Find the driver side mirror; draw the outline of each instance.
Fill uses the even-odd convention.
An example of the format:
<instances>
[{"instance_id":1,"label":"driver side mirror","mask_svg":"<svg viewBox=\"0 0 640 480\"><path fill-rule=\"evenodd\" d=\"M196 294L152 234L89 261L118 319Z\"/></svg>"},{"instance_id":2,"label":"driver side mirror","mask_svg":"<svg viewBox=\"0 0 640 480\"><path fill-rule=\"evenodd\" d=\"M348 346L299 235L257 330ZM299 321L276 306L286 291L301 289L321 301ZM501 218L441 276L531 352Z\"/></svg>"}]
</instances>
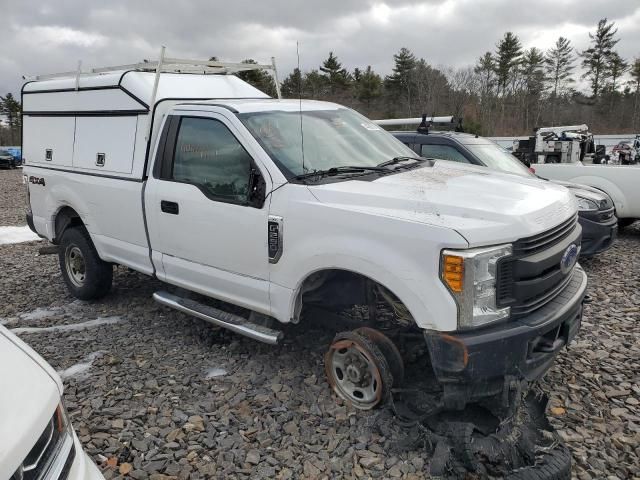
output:
<instances>
[{"instance_id":1,"label":"driver side mirror","mask_svg":"<svg viewBox=\"0 0 640 480\"><path fill-rule=\"evenodd\" d=\"M262 208L265 202L266 190L266 183L258 168L252 165L250 170L248 204L255 208Z\"/></svg>"}]
</instances>

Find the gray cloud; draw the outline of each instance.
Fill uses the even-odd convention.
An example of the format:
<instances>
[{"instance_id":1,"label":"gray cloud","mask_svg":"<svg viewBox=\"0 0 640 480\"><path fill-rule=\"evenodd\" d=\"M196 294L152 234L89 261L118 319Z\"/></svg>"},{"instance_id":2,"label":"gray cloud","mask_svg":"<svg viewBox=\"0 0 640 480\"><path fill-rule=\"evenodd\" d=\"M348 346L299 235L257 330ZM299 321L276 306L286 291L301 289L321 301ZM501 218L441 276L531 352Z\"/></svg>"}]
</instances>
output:
<instances>
[{"instance_id":1,"label":"gray cloud","mask_svg":"<svg viewBox=\"0 0 640 480\"><path fill-rule=\"evenodd\" d=\"M507 0L441 0L421 1L325 0L318 2L287 0L271 0L267 2L206 0L137 2L122 0L99 2L91 0L46 1L30 0L0 0L4 36L0 42L0 92L19 92L22 75L75 69L78 60L82 59L85 66L100 66L135 62L145 58L156 58L161 44L167 45L169 55L202 58L215 55L227 60L250 58L265 62L275 55L283 77L296 65L296 40L300 41L302 69L316 68L332 49L348 68L370 66L384 73L391 69L393 54L404 45L434 65L461 66L474 63L476 58L487 50L492 50L505 31L510 30L519 35L525 45L546 48L560 35L568 36L579 50L588 44L588 34L600 18L606 17L617 22L620 38L619 51L626 58L640 57L640 4L635 0L537 0L526 2Z\"/></svg>"}]
</instances>

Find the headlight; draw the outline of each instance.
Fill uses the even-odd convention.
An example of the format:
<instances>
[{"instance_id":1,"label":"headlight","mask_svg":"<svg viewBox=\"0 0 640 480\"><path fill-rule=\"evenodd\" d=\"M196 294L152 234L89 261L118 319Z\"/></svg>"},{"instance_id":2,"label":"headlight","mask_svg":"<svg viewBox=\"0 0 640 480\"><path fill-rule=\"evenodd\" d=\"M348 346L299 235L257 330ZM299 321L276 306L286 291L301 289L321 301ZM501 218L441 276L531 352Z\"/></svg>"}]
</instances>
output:
<instances>
[{"instance_id":1,"label":"headlight","mask_svg":"<svg viewBox=\"0 0 640 480\"><path fill-rule=\"evenodd\" d=\"M576 197L578 204L578 209L581 211L596 211L598 210L598 206L595 201L583 197L577 196Z\"/></svg>"},{"instance_id":2,"label":"headlight","mask_svg":"<svg viewBox=\"0 0 640 480\"><path fill-rule=\"evenodd\" d=\"M66 409L62 401L61 402L56 409L55 416L55 427L58 432L62 433L66 431L70 427L70 423Z\"/></svg>"},{"instance_id":3,"label":"headlight","mask_svg":"<svg viewBox=\"0 0 640 480\"><path fill-rule=\"evenodd\" d=\"M482 326L508 317L510 313L510 307L500 308L496 305L496 291L497 261L512 254L512 248L509 244L493 247L464 250L443 250L441 261L441 278L455 299L458 307L458 328L468 328Z\"/></svg>"}]
</instances>

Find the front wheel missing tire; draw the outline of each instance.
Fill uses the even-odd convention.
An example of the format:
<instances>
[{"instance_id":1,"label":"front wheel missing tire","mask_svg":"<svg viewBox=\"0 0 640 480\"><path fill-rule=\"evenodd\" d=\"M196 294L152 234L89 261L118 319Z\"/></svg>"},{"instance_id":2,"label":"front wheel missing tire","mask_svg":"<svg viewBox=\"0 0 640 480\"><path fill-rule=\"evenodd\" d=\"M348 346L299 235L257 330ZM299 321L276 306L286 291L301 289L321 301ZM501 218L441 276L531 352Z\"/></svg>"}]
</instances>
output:
<instances>
[{"instance_id":1,"label":"front wheel missing tire","mask_svg":"<svg viewBox=\"0 0 640 480\"><path fill-rule=\"evenodd\" d=\"M393 382L393 377L387 360L376 344L363 335L356 332L343 332L336 335L325 356L325 370L329 383L336 394L359 410L369 410L386 401L389 396Z\"/></svg>"}]
</instances>

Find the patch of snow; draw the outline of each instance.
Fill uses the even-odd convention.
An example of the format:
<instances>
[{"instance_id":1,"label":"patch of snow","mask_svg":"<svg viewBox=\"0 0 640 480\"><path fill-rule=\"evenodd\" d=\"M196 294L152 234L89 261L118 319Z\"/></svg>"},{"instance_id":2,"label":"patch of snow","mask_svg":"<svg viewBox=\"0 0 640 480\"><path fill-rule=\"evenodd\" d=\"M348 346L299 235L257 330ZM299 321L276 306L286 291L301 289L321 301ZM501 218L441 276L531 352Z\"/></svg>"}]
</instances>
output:
<instances>
[{"instance_id":1,"label":"patch of snow","mask_svg":"<svg viewBox=\"0 0 640 480\"><path fill-rule=\"evenodd\" d=\"M72 324L58 325L47 327L26 327L10 329L14 334L31 333L38 333L58 331L74 331L106 325L114 324L122 322L122 318L118 316L114 316L110 317L102 317L84 322Z\"/></svg>"},{"instance_id":2,"label":"patch of snow","mask_svg":"<svg viewBox=\"0 0 640 480\"><path fill-rule=\"evenodd\" d=\"M0 226L0 245L7 244L12 244L25 242L38 241L42 239L30 230L28 226L17 227L15 226Z\"/></svg>"},{"instance_id":3,"label":"patch of snow","mask_svg":"<svg viewBox=\"0 0 640 480\"><path fill-rule=\"evenodd\" d=\"M206 379L216 378L217 377L226 375L228 373L225 369L221 368L214 367L207 370L206 375Z\"/></svg>"},{"instance_id":4,"label":"patch of snow","mask_svg":"<svg viewBox=\"0 0 640 480\"><path fill-rule=\"evenodd\" d=\"M75 364L68 368L57 372L63 380L76 376L79 377L84 377L86 373L91 367L94 361L106 352L100 351L96 351L83 358L82 362Z\"/></svg>"},{"instance_id":5,"label":"patch of snow","mask_svg":"<svg viewBox=\"0 0 640 480\"><path fill-rule=\"evenodd\" d=\"M63 309L60 307L54 307L50 308L38 308L32 312L24 313L19 314L20 319L23 320L30 321L35 320L39 320L50 317L59 313Z\"/></svg>"}]
</instances>

